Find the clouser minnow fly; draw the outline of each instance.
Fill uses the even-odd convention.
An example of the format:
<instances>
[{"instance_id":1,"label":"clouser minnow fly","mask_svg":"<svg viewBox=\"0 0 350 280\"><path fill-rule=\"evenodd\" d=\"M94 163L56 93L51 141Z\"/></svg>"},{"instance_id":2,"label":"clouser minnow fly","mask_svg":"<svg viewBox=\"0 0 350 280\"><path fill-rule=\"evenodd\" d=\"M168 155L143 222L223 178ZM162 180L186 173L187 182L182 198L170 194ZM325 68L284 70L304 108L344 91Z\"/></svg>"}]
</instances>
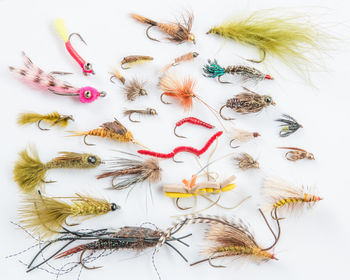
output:
<instances>
[{"instance_id":1,"label":"clouser minnow fly","mask_svg":"<svg viewBox=\"0 0 350 280\"><path fill-rule=\"evenodd\" d=\"M71 271L80 264L84 268L89 270L101 267L90 267L86 264L92 261L90 257L95 253L99 254L92 259L95 260L105 255L104 251L109 250L112 252L117 252L120 250L127 250L140 252L153 248L152 262L159 279L160 277L154 261L154 256L164 244L171 248L187 262L187 260L183 255L172 243L178 242L187 247L190 246L182 240L192 235L192 234L177 237L173 236L182 229L187 219L177 222L176 224L164 231L158 228L152 229L142 226L138 227L134 226L125 226L118 229L102 228L104 229L71 231L65 228L60 233L59 237L52 240L42 242L40 249L27 266L27 272L40 268L51 260L63 258L77 254L81 254L77 262L73 262L71 268L65 269L69 266L66 262L64 270L55 270L53 273L59 276ZM58 250L51 254L43 254L54 244L61 244ZM70 245L79 242L85 242L65 251L64 249ZM88 256L84 257L84 253L90 253ZM50 272L51 265L49 268L44 270ZM44 258L41 261L40 257Z\"/></svg>"},{"instance_id":2,"label":"clouser minnow fly","mask_svg":"<svg viewBox=\"0 0 350 280\"><path fill-rule=\"evenodd\" d=\"M24 150L20 153L20 158L16 161L14 169L14 179L18 184L21 190L25 192L29 192L33 191L36 187L46 183L52 183L56 181L45 181L45 177L46 173L49 169L62 168L77 168L81 169L90 168L94 168L98 166L102 163L101 159L97 156L92 154L83 153L65 152L60 152L61 155L53 159L46 163L42 163L35 149L32 148L28 150L30 151Z\"/></svg>"},{"instance_id":3,"label":"clouser minnow fly","mask_svg":"<svg viewBox=\"0 0 350 280\"><path fill-rule=\"evenodd\" d=\"M41 69L33 64L31 60L27 57L25 53L23 52L24 63L25 69L16 68L11 66L9 67L10 71L14 72L25 80L34 85L38 86L51 92L58 95L65 96L75 96L79 97L80 102L85 103L90 103L94 101L99 97L106 97L106 92L102 91L100 92L96 89L92 87L88 86L80 88L75 87L66 82L56 78L53 74L70 74L66 72L54 72L46 73Z\"/></svg>"},{"instance_id":4,"label":"clouser minnow fly","mask_svg":"<svg viewBox=\"0 0 350 280\"><path fill-rule=\"evenodd\" d=\"M249 80L258 81L265 80L265 79L269 80L273 80L272 76L268 74L265 74L260 71L259 70L252 67L242 65L228 66L224 68L219 65L216 59L213 60L215 61L208 60L208 64L203 67L204 75L206 77L212 78L216 78L217 77L219 82L222 83L231 83L229 82L222 82L221 77L225 74L237 75L241 77L244 82Z\"/></svg>"},{"instance_id":5,"label":"clouser minnow fly","mask_svg":"<svg viewBox=\"0 0 350 280\"><path fill-rule=\"evenodd\" d=\"M140 22L149 26L146 30L146 34L149 39L160 42L160 41L149 36L149 30L154 26L159 27L157 28L168 35L167 39L172 42L181 43L188 41L195 43L195 36L191 32L193 21L193 13L187 13L187 20L183 14L182 18L182 22L177 21L176 23L163 23L157 22L148 18L135 14L131 14L131 17Z\"/></svg>"},{"instance_id":6,"label":"clouser minnow fly","mask_svg":"<svg viewBox=\"0 0 350 280\"><path fill-rule=\"evenodd\" d=\"M92 74L96 74L95 73L90 62L86 62L77 52L73 47L70 40L71 40L72 36L77 36L85 45L86 43L80 34L76 33L71 33L69 36L64 22L63 19L57 19L54 21L54 25L59 35L61 36L65 43L65 46L67 50L74 60L79 64L82 69L84 75Z\"/></svg>"}]
</instances>

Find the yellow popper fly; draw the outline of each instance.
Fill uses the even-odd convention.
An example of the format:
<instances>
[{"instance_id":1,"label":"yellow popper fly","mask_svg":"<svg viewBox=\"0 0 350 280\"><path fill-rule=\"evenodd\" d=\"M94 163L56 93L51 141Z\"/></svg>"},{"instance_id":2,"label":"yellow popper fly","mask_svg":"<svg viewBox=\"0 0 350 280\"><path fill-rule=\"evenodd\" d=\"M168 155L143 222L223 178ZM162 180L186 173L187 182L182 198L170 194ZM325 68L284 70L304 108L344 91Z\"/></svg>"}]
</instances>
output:
<instances>
[{"instance_id":1,"label":"yellow popper fly","mask_svg":"<svg viewBox=\"0 0 350 280\"><path fill-rule=\"evenodd\" d=\"M111 211L114 211L121 208L117 204L108 202L107 200L78 194L72 197L49 197L42 195L39 192L39 195L27 196L19 209L20 222L25 229L30 229L33 233L38 234L42 237L47 237L59 233L64 225L69 225L67 221L68 218L89 218L105 214ZM65 201L70 199L71 203Z\"/></svg>"}]
</instances>

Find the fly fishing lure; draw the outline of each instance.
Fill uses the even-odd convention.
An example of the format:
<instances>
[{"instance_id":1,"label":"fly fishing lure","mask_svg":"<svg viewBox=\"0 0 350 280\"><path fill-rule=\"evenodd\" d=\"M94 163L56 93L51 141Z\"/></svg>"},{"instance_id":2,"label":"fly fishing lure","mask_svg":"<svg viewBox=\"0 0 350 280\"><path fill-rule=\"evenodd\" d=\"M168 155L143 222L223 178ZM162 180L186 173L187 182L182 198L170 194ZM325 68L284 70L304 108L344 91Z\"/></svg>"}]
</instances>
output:
<instances>
[{"instance_id":1,"label":"fly fishing lure","mask_svg":"<svg viewBox=\"0 0 350 280\"><path fill-rule=\"evenodd\" d=\"M324 42L328 41L330 36L324 32L322 24L312 24L309 17L289 10L270 9L258 10L246 17L240 17L234 18L210 29L206 34L216 34L225 38L234 40L242 44L254 46L260 51L261 57L259 60L250 59L249 61L258 63L264 61L267 54L278 57L291 68L301 71L312 63L314 66L314 61L320 58L317 52L324 48ZM310 56L316 58L311 61Z\"/></svg>"},{"instance_id":2,"label":"fly fishing lure","mask_svg":"<svg viewBox=\"0 0 350 280\"><path fill-rule=\"evenodd\" d=\"M276 119L276 121L280 122L282 128L279 134L282 137L286 137L292 134L298 130L299 128L303 128L303 126L297 122L294 118L286 114L284 114L283 113L282 118Z\"/></svg>"},{"instance_id":3,"label":"fly fishing lure","mask_svg":"<svg viewBox=\"0 0 350 280\"><path fill-rule=\"evenodd\" d=\"M176 99L184 109L186 111L191 110L193 102L193 98L199 101L207 107L211 111L221 124L222 124L220 120L217 116L218 112L203 100L194 92L195 82L191 77L187 77L182 82L176 75L166 72L160 79L158 85L163 92L160 97L162 103L167 104L172 104L163 100L163 96L165 95Z\"/></svg>"},{"instance_id":4,"label":"fly fishing lure","mask_svg":"<svg viewBox=\"0 0 350 280\"><path fill-rule=\"evenodd\" d=\"M306 151L306 150L294 147L278 147L278 149L287 149L291 150L289 151L285 154L286 159L290 161L295 161L303 159L314 160L315 160L314 155L311 153Z\"/></svg>"},{"instance_id":5,"label":"fly fishing lure","mask_svg":"<svg viewBox=\"0 0 350 280\"><path fill-rule=\"evenodd\" d=\"M222 115L222 110L226 107L231 109L238 113L242 114L255 113L260 112L264 108L275 104L271 96L267 95L260 95L244 87L242 88L247 91L236 95L235 97L227 100L226 104L221 107L219 113L223 120L233 120L233 118L227 118Z\"/></svg>"},{"instance_id":6,"label":"fly fishing lure","mask_svg":"<svg viewBox=\"0 0 350 280\"><path fill-rule=\"evenodd\" d=\"M123 84L125 84L125 79L118 69L116 68L114 68L112 73L109 73L113 76L110 77L110 80L113 84L114 82L115 77L117 79Z\"/></svg>"},{"instance_id":7,"label":"fly fishing lure","mask_svg":"<svg viewBox=\"0 0 350 280\"><path fill-rule=\"evenodd\" d=\"M232 66L228 66L224 68L219 65L216 59L213 60L215 61L208 60L208 64L203 67L204 75L206 77L212 78L216 78L217 77L219 82L222 83L231 83L229 82L224 82L220 79L224 74L228 74L241 76L244 82L250 80L257 81L261 81L266 79L269 80L273 80L273 77L271 75L265 74L260 71L259 70L252 67L241 65Z\"/></svg>"},{"instance_id":8,"label":"fly fishing lure","mask_svg":"<svg viewBox=\"0 0 350 280\"><path fill-rule=\"evenodd\" d=\"M176 154L183 152L185 152L194 154L198 157L207 151L214 141L223 134L223 131L219 131L212 136L202 148L198 150L198 149L188 146L181 146L177 147L171 152L167 154L161 153L156 152L148 150L138 150L138 154L146 155L159 158L167 159L172 158L174 162L180 163L183 161L176 161L174 158Z\"/></svg>"},{"instance_id":9,"label":"fly fishing lure","mask_svg":"<svg viewBox=\"0 0 350 280\"><path fill-rule=\"evenodd\" d=\"M228 132L229 137L233 137L230 142L230 146L233 148L237 148L240 146L232 146L232 144L235 140L236 141L243 143L248 142L260 136L262 136L257 132L252 132L236 128L232 127Z\"/></svg>"},{"instance_id":10,"label":"fly fishing lure","mask_svg":"<svg viewBox=\"0 0 350 280\"><path fill-rule=\"evenodd\" d=\"M222 181L218 182L217 180L213 181L197 182L198 175L193 175L190 181L183 179L182 182L183 184L163 184L163 190L166 196L172 198L176 198L175 202L177 207L182 210L187 210L193 207L188 207L184 208L179 205L179 201L181 198L185 198L201 196L209 200L212 204L208 207L206 209L210 208L215 205L218 205L218 201L220 198L216 201L212 201L211 199L207 197L210 194L217 194L233 190L236 186L233 182L237 178L233 175Z\"/></svg>"},{"instance_id":11,"label":"fly fishing lure","mask_svg":"<svg viewBox=\"0 0 350 280\"><path fill-rule=\"evenodd\" d=\"M279 178L268 177L264 180L263 191L264 196L269 199L266 205L266 209L270 211L272 217L276 216L277 210L288 210L292 212L299 208L300 209L307 207L312 207L315 203L320 201L322 198L314 194L312 190L309 189L299 188Z\"/></svg>"},{"instance_id":12,"label":"fly fishing lure","mask_svg":"<svg viewBox=\"0 0 350 280\"><path fill-rule=\"evenodd\" d=\"M110 165L109 170L97 176L97 179L112 177L111 183L113 188L119 190L128 188L135 184L140 183L147 181L150 183L156 183L160 181L162 171L159 165L158 160L153 158L149 159L143 159L142 157L128 153L123 152L123 153L134 157L133 159L122 157L117 157L110 161L109 160Z\"/></svg>"},{"instance_id":13,"label":"fly fishing lure","mask_svg":"<svg viewBox=\"0 0 350 280\"><path fill-rule=\"evenodd\" d=\"M190 123L194 125L201 126L209 129L213 129L214 127L214 126L208 123L202 121L194 117L188 117L183 119L182 119L176 123L175 127L174 128L174 133L177 137L182 138L187 138L184 136L178 135L176 132L176 128L183 125L185 123Z\"/></svg>"},{"instance_id":14,"label":"fly fishing lure","mask_svg":"<svg viewBox=\"0 0 350 280\"><path fill-rule=\"evenodd\" d=\"M123 114L128 117L131 122L141 122L139 121L134 120L131 118L132 114L134 114L135 113L143 115L150 115L152 116L157 115L157 111L155 109L151 108L145 108L147 109L139 110L124 110Z\"/></svg>"},{"instance_id":15,"label":"fly fishing lure","mask_svg":"<svg viewBox=\"0 0 350 280\"><path fill-rule=\"evenodd\" d=\"M190 234L178 237L173 237L177 232L181 230L186 220L173 226L165 231L158 229L152 229L145 227L125 226L118 229L103 229L83 231L71 231L65 228L60 232L60 236L56 239L44 242L38 252L27 266L27 272L40 268L51 260L68 257L80 253L79 261L77 264L88 270L100 268L101 267L88 267L87 263L92 261L88 256L84 258L85 252L91 252L90 256L94 253L99 252L101 253L96 259L102 256L104 251L109 250L113 252L124 249L140 252L150 248L155 248L152 256L152 260L154 268L160 278L158 271L155 266L154 259L155 254L164 244L170 247L177 253L187 262L187 260L174 245L171 244L174 240L188 247L190 246L182 240L192 235ZM59 250L45 258L44 253L51 245L64 243ZM55 271L58 276L70 271L76 267L76 263L74 263L71 269ZM65 251L63 250L73 243L81 242L82 241L86 242ZM43 260L36 264L41 256ZM66 263L65 268L68 267ZM49 267L52 268L51 264Z\"/></svg>"},{"instance_id":16,"label":"fly fishing lure","mask_svg":"<svg viewBox=\"0 0 350 280\"><path fill-rule=\"evenodd\" d=\"M128 100L130 101L134 101L137 97L141 96L145 96L147 95L147 91L144 89L146 82L138 80L137 78L133 78L129 83L128 81L124 87L124 91Z\"/></svg>"},{"instance_id":17,"label":"fly fishing lure","mask_svg":"<svg viewBox=\"0 0 350 280\"><path fill-rule=\"evenodd\" d=\"M189 52L179 57L175 58L173 62L167 65L163 68L163 71L167 71L168 70L172 67L178 65L183 62L188 61L190 61L197 57L200 54L196 52Z\"/></svg>"},{"instance_id":18,"label":"fly fishing lure","mask_svg":"<svg viewBox=\"0 0 350 280\"><path fill-rule=\"evenodd\" d=\"M139 64L141 64L152 61L153 59L153 57L140 55L133 55L125 57L124 57L122 61L121 62L121 68L125 70L128 69L130 69L132 65L133 66ZM126 67L124 66L126 63Z\"/></svg>"},{"instance_id":19,"label":"fly fishing lure","mask_svg":"<svg viewBox=\"0 0 350 280\"><path fill-rule=\"evenodd\" d=\"M42 163L38 155L36 150L31 146L28 150L24 150L20 153L20 157L15 164L13 174L14 172L14 180L19 186L21 190L25 192L29 192L33 191L36 187L42 185L46 183L52 183L56 181L46 181L45 178L46 173L49 169L62 168L77 168L81 169L90 168L94 168L98 166L102 163L101 159L97 156L92 154L83 153L67 152L60 152L60 156L53 159L46 163Z\"/></svg>"},{"instance_id":20,"label":"fly fishing lure","mask_svg":"<svg viewBox=\"0 0 350 280\"><path fill-rule=\"evenodd\" d=\"M94 144L90 144L86 142L86 137L90 135L91 136L95 136L104 138L108 138L119 142L131 142L138 145L143 146L135 140L132 133L125 128L116 118L113 122L108 122L104 123L98 128L84 132L68 131L74 134L68 136L68 137L77 136L84 136L83 141L86 145L91 146L96 145Z\"/></svg>"},{"instance_id":21,"label":"fly fishing lure","mask_svg":"<svg viewBox=\"0 0 350 280\"><path fill-rule=\"evenodd\" d=\"M21 125L37 123L38 128L41 130L51 130L47 128L42 128L40 125L41 122L46 122L53 126L58 125L56 126L66 127L68 124L69 120L74 121L73 116L71 115L62 115L55 111L55 112L50 113L45 115L32 112L23 113L19 114L17 121L18 124Z\"/></svg>"},{"instance_id":22,"label":"fly fishing lure","mask_svg":"<svg viewBox=\"0 0 350 280\"><path fill-rule=\"evenodd\" d=\"M224 218L216 216L195 216L188 219L187 224L201 224L199 223L209 224L209 228L206 235L206 240L213 244L201 253L208 256L208 257L191 264L191 266L204 262L208 262L213 267L225 267L225 266L213 264L213 260L216 259L225 257L244 258L249 258L257 262L267 261L272 259L277 260L274 254L267 251L271 250L277 243L280 235L280 227L278 218L276 221L278 228L278 233L276 235L267 221L261 210L260 212L269 229L273 235L275 240L271 246L263 248L258 245L253 235L246 224L240 219L234 219L230 221Z\"/></svg>"},{"instance_id":23,"label":"fly fishing lure","mask_svg":"<svg viewBox=\"0 0 350 280\"><path fill-rule=\"evenodd\" d=\"M121 208L117 204L108 202L107 200L78 194L71 197L49 197L45 196L40 193L38 196L31 196L25 198L19 210L20 222L25 229L30 229L33 233L45 238L57 234L61 230L64 225L69 225L67 221L70 218L80 218L78 217L90 218L108 213L108 212L117 210ZM73 203L67 203L66 200L69 200Z\"/></svg>"},{"instance_id":24,"label":"fly fishing lure","mask_svg":"<svg viewBox=\"0 0 350 280\"><path fill-rule=\"evenodd\" d=\"M57 19L54 21L54 25L58 33L65 43L65 46L68 52L72 57L80 66L82 70L84 75L93 74L95 74L91 63L90 62L86 62L77 52L73 47L70 40L73 36L77 36L85 45L87 45L86 43L80 34L76 33L71 33L69 36L64 22L63 19Z\"/></svg>"},{"instance_id":25,"label":"fly fishing lure","mask_svg":"<svg viewBox=\"0 0 350 280\"><path fill-rule=\"evenodd\" d=\"M245 170L255 168L259 168L259 164L252 156L247 153L241 153L240 155L234 158L234 159L237 163L238 167L243 170Z\"/></svg>"},{"instance_id":26,"label":"fly fishing lure","mask_svg":"<svg viewBox=\"0 0 350 280\"><path fill-rule=\"evenodd\" d=\"M80 88L74 87L68 83L60 80L55 77L54 78L54 74L69 74L65 72L54 72L46 73L41 69L34 65L32 61L28 58L26 54L23 52L24 63L25 69L16 68L9 66L10 71L14 72L24 79L26 81L41 88L45 89L55 94L63 96L78 96L81 103L90 103L94 101L99 97L105 97L107 93L103 91L99 92L97 89L88 86Z\"/></svg>"},{"instance_id":27,"label":"fly fishing lure","mask_svg":"<svg viewBox=\"0 0 350 280\"><path fill-rule=\"evenodd\" d=\"M158 27L159 30L168 35L167 39L172 42L176 42L176 43L180 44L186 41L189 41L195 43L195 36L191 32L193 21L193 14L188 12L187 18L182 14L182 22L178 21L174 23L160 23L139 15L135 14L131 14L131 17L140 22L149 26L146 30L146 35L149 39L160 42L158 40L153 38L149 35L149 31L153 26Z\"/></svg>"}]
</instances>

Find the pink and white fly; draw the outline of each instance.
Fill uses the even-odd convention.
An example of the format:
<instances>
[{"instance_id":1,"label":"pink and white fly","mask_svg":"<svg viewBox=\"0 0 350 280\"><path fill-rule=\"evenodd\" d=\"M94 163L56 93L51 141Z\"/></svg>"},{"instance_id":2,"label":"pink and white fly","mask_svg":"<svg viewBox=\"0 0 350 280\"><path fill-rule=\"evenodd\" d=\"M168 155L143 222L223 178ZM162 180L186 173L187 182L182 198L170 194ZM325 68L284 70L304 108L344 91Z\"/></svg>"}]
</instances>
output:
<instances>
[{"instance_id":1,"label":"pink and white fly","mask_svg":"<svg viewBox=\"0 0 350 280\"><path fill-rule=\"evenodd\" d=\"M75 87L66 82L56 78L54 75L59 74L65 75L71 73L63 72L54 72L46 73L41 69L35 65L33 63L23 51L24 64L25 68L23 69L9 66L10 71L14 72L24 79L26 81L41 88L48 90L53 93L58 95L67 96L78 96L81 103L90 103L94 101L99 97L105 97L107 93L103 91L99 92L97 89L88 86L80 88Z\"/></svg>"}]
</instances>

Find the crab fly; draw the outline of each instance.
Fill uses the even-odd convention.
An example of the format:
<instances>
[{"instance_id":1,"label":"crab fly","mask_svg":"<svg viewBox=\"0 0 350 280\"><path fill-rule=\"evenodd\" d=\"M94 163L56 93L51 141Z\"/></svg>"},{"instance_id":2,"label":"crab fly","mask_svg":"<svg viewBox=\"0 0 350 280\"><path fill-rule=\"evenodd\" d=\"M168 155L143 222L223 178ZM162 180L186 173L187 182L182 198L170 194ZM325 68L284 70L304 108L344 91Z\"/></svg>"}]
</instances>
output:
<instances>
[{"instance_id":1,"label":"crab fly","mask_svg":"<svg viewBox=\"0 0 350 280\"><path fill-rule=\"evenodd\" d=\"M187 221L186 219L163 231L157 228L153 229L141 226L140 227L128 226L122 227L118 229L103 229L83 231L71 231L65 228L60 234L59 238L43 243L41 248L27 266L27 272L40 268L53 259L58 259L74 255L80 253L78 265L73 266L75 267L79 265L88 270L100 268L101 267L89 267L85 264L92 260L91 255L98 251L102 251L111 250L115 251L123 249L133 250L138 252L143 251L149 248L154 248L153 256L158 251L163 244L166 244L176 252L187 262L187 260L174 245L171 244L174 240L188 247L190 246L182 240L192 235L191 233L180 237L174 237L174 235L183 228ZM42 256L44 251L48 249L52 245L59 242L64 244L59 249L52 254L44 257L42 261L36 264L35 262ZM86 242L67 250L64 249L77 241ZM84 254L88 251L92 253L84 258ZM104 255L103 253L92 259L94 260ZM57 272L59 274L64 274L66 270ZM153 261L154 269L157 270Z\"/></svg>"}]
</instances>

